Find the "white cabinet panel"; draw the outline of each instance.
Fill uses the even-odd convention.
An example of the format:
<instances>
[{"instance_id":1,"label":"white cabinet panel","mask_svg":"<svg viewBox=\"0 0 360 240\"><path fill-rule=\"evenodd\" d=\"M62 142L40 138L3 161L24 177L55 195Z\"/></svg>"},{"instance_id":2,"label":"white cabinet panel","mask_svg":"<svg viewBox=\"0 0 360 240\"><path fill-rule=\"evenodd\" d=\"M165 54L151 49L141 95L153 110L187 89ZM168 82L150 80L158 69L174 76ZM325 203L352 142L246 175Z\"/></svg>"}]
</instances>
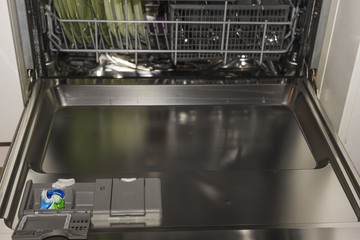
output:
<instances>
[{"instance_id":1,"label":"white cabinet panel","mask_svg":"<svg viewBox=\"0 0 360 240\"><path fill-rule=\"evenodd\" d=\"M348 140L344 145L348 153L354 164L356 168L358 173L360 172L360 140Z\"/></svg>"},{"instance_id":2,"label":"white cabinet panel","mask_svg":"<svg viewBox=\"0 0 360 240\"><path fill-rule=\"evenodd\" d=\"M344 111L341 122L339 131L339 135L345 146L352 160L356 166L359 172L360 170L360 43L359 45L356 60L354 65L354 69L352 75Z\"/></svg>"},{"instance_id":3,"label":"white cabinet panel","mask_svg":"<svg viewBox=\"0 0 360 240\"><path fill-rule=\"evenodd\" d=\"M318 73L318 83L322 83L320 90L320 100L323 105L326 112L344 144L352 160L360 172L360 26L359 28L360 16L359 12L360 6L360 1L356 0L333 0L328 22L327 31L325 38L320 65Z\"/></svg>"},{"instance_id":4,"label":"white cabinet panel","mask_svg":"<svg viewBox=\"0 0 360 240\"><path fill-rule=\"evenodd\" d=\"M0 1L0 26L1 30L0 45L0 106L0 142L9 142L11 141L20 118L23 106L20 84L16 59L8 11L7 5L7 1Z\"/></svg>"},{"instance_id":5,"label":"white cabinet panel","mask_svg":"<svg viewBox=\"0 0 360 240\"><path fill-rule=\"evenodd\" d=\"M343 112L354 67L360 36L360 26L359 28L360 16L359 12L360 6L360 0L342 0L340 1L333 1L333 4L337 7L335 24L333 28L328 27L328 31L332 31L332 37L330 43L330 48L328 53L325 67L323 77L322 87L321 88L320 99L324 107L336 130L339 130ZM322 72L323 68L318 71ZM328 46L324 46L325 49Z\"/></svg>"},{"instance_id":6,"label":"white cabinet panel","mask_svg":"<svg viewBox=\"0 0 360 240\"><path fill-rule=\"evenodd\" d=\"M360 104L359 106L360 100L360 43L358 47L356 60L354 66L348 92L344 109L339 130L339 134L340 138L344 141L350 137L353 138L360 135L360 128L355 128L358 124L355 122L359 122L360 118Z\"/></svg>"},{"instance_id":7,"label":"white cabinet panel","mask_svg":"<svg viewBox=\"0 0 360 240\"><path fill-rule=\"evenodd\" d=\"M10 147L0 147L0 166L1 168L4 164L9 148Z\"/></svg>"}]
</instances>

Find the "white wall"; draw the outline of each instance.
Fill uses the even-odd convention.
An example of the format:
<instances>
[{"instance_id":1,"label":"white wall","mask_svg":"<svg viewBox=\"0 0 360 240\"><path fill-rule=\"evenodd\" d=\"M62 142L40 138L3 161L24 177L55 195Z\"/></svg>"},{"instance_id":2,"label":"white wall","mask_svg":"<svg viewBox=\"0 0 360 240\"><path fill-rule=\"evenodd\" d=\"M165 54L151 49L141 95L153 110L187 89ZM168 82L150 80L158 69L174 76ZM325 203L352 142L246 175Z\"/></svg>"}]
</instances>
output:
<instances>
[{"instance_id":1,"label":"white wall","mask_svg":"<svg viewBox=\"0 0 360 240\"><path fill-rule=\"evenodd\" d=\"M0 26L1 30L0 45L0 142L11 142L21 114L23 107L22 97L20 87L20 82L19 78L12 35L7 4L7 0L0 0Z\"/></svg>"}]
</instances>

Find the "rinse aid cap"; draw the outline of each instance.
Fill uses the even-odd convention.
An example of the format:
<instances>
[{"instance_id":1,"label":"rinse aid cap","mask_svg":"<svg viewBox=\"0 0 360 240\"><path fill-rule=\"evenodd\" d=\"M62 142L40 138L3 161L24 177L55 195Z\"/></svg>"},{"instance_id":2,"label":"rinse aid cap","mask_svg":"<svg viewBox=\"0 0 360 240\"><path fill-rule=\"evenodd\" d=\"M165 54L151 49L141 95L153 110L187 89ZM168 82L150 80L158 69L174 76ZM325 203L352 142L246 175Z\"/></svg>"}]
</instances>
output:
<instances>
[{"instance_id":1,"label":"rinse aid cap","mask_svg":"<svg viewBox=\"0 0 360 240\"><path fill-rule=\"evenodd\" d=\"M120 180L124 182L131 183L129 182L133 182L137 180L137 178L121 178Z\"/></svg>"},{"instance_id":2,"label":"rinse aid cap","mask_svg":"<svg viewBox=\"0 0 360 240\"><path fill-rule=\"evenodd\" d=\"M69 178L71 179L58 179L58 181L52 184L52 188L62 189L66 187L71 186L75 184L75 179L73 178Z\"/></svg>"}]
</instances>

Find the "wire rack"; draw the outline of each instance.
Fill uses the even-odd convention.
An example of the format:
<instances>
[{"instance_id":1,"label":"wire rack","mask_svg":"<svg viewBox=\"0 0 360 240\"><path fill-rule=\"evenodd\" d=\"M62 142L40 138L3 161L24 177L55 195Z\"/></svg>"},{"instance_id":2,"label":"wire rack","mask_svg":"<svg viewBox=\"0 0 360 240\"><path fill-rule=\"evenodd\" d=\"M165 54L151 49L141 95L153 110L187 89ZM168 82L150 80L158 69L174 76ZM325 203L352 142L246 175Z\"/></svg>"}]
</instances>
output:
<instances>
[{"instance_id":1,"label":"wire rack","mask_svg":"<svg viewBox=\"0 0 360 240\"><path fill-rule=\"evenodd\" d=\"M113 53L132 54L136 64L140 54L149 54L167 56L175 63L205 59L222 59L225 63L235 56L244 56L257 59L261 62L265 59L278 60L283 53L288 52L294 41L298 9L288 0L286 4L253 5L247 4L242 5L230 3L226 1L221 4L210 4L199 1L195 3L179 4L171 1L168 5L168 12L161 17L146 15L146 19L131 19L125 18L121 20L96 19L95 13L86 19L61 17L52 0L50 0L46 6L47 31L51 50L58 52L89 53L96 53L97 57L102 53ZM124 8L131 4L124 0Z\"/></svg>"}]
</instances>

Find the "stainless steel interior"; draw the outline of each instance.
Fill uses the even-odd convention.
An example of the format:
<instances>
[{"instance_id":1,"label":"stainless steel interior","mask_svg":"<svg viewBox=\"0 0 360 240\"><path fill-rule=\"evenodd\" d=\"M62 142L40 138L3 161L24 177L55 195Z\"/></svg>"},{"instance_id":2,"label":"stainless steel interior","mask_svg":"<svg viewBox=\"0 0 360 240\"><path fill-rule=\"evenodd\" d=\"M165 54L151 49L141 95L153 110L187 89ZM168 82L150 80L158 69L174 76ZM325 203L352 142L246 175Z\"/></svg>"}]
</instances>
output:
<instances>
[{"instance_id":1,"label":"stainless steel interior","mask_svg":"<svg viewBox=\"0 0 360 240\"><path fill-rule=\"evenodd\" d=\"M321 159L315 160L299 125L295 114L287 102L276 102L268 103L265 97L263 104L253 103L245 103L236 104L236 98L233 103L227 104L221 99L210 104L201 99L208 99L215 94L228 98L232 95L241 95L245 88L250 92L257 91L252 87L243 87L238 89L233 87L181 87L180 89L169 86L147 87L152 96L146 94L143 87L102 87L94 92L94 88L70 86L48 89L44 97L37 128L46 127L47 131L35 131L28 160L34 168L46 173L80 173L84 174L97 173L107 175L111 172L118 174L130 172L172 172L195 171L222 171L294 169L313 169ZM180 99L176 99L177 103L168 105L171 97L161 97L165 92L179 91L193 96L194 102L184 102ZM81 93L93 96L93 106L73 101L73 96ZM136 93L138 104L131 104L125 96L130 92ZM121 95L124 99L109 99L107 104L102 103L103 97L113 94ZM282 94L288 94L290 87L280 86ZM153 99L154 90L160 95ZM198 94L193 88L198 88Z\"/></svg>"},{"instance_id":2,"label":"stainless steel interior","mask_svg":"<svg viewBox=\"0 0 360 240\"><path fill-rule=\"evenodd\" d=\"M335 171L338 163L314 114L306 92L295 81L287 84L254 84L213 86L203 85L81 85L81 80L76 84L63 84L57 81L48 80L41 92L35 106L24 159L29 164L24 170L28 179L36 183L52 182L59 178L74 177L79 181L92 181L97 178L126 177L159 177L162 185L163 219L158 229L195 227L274 226L284 224L325 224L358 222L350 192L344 191L343 178Z\"/></svg>"}]
</instances>

